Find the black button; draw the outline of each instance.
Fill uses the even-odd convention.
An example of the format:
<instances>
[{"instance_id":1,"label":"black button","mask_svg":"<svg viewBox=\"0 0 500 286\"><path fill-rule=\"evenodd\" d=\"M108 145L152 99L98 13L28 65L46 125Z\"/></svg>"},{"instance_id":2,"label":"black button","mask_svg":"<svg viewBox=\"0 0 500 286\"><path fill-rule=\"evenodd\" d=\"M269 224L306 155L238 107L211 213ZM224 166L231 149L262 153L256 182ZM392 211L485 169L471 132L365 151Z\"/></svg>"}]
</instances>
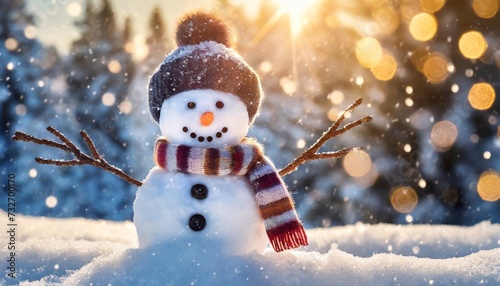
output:
<instances>
[{"instance_id":1,"label":"black button","mask_svg":"<svg viewBox=\"0 0 500 286\"><path fill-rule=\"evenodd\" d=\"M206 198L208 194L208 190L206 186L202 184L195 184L191 189L191 195L195 198L201 200Z\"/></svg>"},{"instance_id":2,"label":"black button","mask_svg":"<svg viewBox=\"0 0 500 286\"><path fill-rule=\"evenodd\" d=\"M196 214L192 216L191 217L189 221L189 227L194 231L200 231L204 229L206 225L206 220L204 216L200 214Z\"/></svg>"}]
</instances>

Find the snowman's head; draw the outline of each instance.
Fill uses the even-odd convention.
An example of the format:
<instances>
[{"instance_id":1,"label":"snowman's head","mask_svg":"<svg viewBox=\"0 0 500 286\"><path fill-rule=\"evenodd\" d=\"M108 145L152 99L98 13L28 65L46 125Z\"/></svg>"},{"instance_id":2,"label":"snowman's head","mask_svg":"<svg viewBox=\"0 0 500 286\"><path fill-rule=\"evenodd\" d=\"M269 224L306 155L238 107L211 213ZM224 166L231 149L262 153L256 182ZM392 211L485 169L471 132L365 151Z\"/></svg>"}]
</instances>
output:
<instances>
[{"instance_id":1,"label":"snowman's head","mask_svg":"<svg viewBox=\"0 0 500 286\"><path fill-rule=\"evenodd\" d=\"M170 53L152 76L149 83L149 103L151 115L155 121L159 123L163 135L172 143L185 144L192 146L204 146L216 148L240 143L258 112L263 95L259 79L255 72L231 47L231 36L228 26L216 16L202 12L186 15L178 26L176 34L177 43L179 47Z\"/></svg>"},{"instance_id":2,"label":"snowman's head","mask_svg":"<svg viewBox=\"0 0 500 286\"><path fill-rule=\"evenodd\" d=\"M164 101L161 109L159 123L162 134L170 143L187 145L191 146L213 148L221 148L227 146L233 146L239 144L248 132L249 118L246 107L240 98L232 94L214 90L205 89L203 90L193 90L180 93Z\"/></svg>"}]
</instances>

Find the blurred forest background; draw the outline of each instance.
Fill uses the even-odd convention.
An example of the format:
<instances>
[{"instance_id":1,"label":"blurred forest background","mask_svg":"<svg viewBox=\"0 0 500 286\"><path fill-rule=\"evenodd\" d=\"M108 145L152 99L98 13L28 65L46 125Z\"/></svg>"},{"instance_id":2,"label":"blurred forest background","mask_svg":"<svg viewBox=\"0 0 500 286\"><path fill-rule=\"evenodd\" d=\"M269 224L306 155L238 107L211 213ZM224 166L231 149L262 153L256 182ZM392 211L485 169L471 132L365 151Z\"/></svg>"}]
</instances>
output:
<instances>
[{"instance_id":1,"label":"blurred forest background","mask_svg":"<svg viewBox=\"0 0 500 286\"><path fill-rule=\"evenodd\" d=\"M220 0L214 9L232 24L237 38L237 50L260 75L266 95L261 113L250 133L265 145L266 153L279 168L283 167L321 136L342 111L358 97L364 98L363 104L349 116L346 123L372 113L374 121L328 142L322 150L335 150L343 147L366 146L364 151L351 152L344 159L318 161L299 167L298 171L284 178L295 198L298 211L308 227L343 225L357 222L376 223L421 223L470 225L486 219L500 224L500 102L496 97L500 90L500 21L498 0L360 0L352 1L330 0L296 1L262 1L256 17L248 17L240 1ZM129 19L117 21L118 16L108 0L86 2L75 25L79 33L68 54L60 54L56 48L42 44L37 37L36 23L21 0L2 0L0 14L0 163L2 191L5 196L8 173L16 174L17 212L38 216L99 218L114 220L131 220L136 187L105 171L89 166L64 168L36 164L33 157L71 159L64 151L11 140L16 129L39 137L54 139L44 128L53 126L84 148L78 130L86 130L107 160L139 180L143 179L153 165L152 150L160 129L150 118L147 103L147 84L149 76L175 45L162 10L157 7L150 12L146 54L140 59L134 58L134 23Z\"/></svg>"}]
</instances>

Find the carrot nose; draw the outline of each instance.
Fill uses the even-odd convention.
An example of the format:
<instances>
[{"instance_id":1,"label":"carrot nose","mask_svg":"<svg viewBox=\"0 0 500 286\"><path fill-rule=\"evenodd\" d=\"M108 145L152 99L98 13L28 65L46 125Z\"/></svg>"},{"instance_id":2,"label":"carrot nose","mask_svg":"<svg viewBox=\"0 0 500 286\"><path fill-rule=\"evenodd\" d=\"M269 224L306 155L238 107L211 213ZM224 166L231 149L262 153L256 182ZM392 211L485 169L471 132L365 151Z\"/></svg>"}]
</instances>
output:
<instances>
[{"instance_id":1,"label":"carrot nose","mask_svg":"<svg viewBox=\"0 0 500 286\"><path fill-rule=\"evenodd\" d=\"M214 114L211 112L206 112L202 114L200 118L200 124L204 126L210 126L214 119Z\"/></svg>"}]
</instances>

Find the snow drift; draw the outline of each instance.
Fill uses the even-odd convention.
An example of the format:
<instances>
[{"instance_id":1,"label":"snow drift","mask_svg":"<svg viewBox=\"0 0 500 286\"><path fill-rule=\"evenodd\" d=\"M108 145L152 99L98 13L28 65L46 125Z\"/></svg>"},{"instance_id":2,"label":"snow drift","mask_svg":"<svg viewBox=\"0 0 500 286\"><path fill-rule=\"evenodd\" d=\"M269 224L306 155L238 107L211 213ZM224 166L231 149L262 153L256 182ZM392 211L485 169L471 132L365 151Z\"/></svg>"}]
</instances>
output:
<instances>
[{"instance_id":1,"label":"snow drift","mask_svg":"<svg viewBox=\"0 0 500 286\"><path fill-rule=\"evenodd\" d=\"M472 227L415 225L402 226L394 225L373 225L357 224L349 226L308 230L310 246L298 250L279 253L269 252L263 255L254 253L241 256L226 256L214 249L204 248L194 242L184 245L174 242L144 249L137 249L137 238L133 222L94 221L80 218L66 219L20 216L18 220L18 230L16 238L16 280L3 275L0 281L2 285L18 284L27 285L144 285L355 285L500 285L500 225L483 222ZM4 247L2 251L2 269L6 269L7 246L6 232L2 232L1 237Z\"/></svg>"}]
</instances>

